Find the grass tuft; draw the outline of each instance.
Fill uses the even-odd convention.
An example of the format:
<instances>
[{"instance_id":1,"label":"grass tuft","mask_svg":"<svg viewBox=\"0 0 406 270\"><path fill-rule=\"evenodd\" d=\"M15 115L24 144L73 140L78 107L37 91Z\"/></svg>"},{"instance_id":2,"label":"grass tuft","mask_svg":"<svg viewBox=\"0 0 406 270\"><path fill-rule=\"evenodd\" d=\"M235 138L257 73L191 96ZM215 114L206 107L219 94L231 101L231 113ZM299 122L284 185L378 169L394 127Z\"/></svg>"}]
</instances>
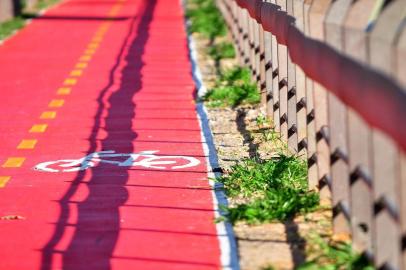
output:
<instances>
[{"instance_id":1,"label":"grass tuft","mask_svg":"<svg viewBox=\"0 0 406 270\"><path fill-rule=\"evenodd\" d=\"M228 106L235 107L242 104L256 104L260 102L260 95L257 89L256 84L251 82L249 70L245 68L237 67L222 73L214 88L208 91L206 95L202 99L207 102L208 107L224 107Z\"/></svg>"},{"instance_id":2,"label":"grass tuft","mask_svg":"<svg viewBox=\"0 0 406 270\"><path fill-rule=\"evenodd\" d=\"M223 184L226 194L231 197L237 197L243 202L231 207L223 208L226 218L233 223L242 220L250 224L268 222L277 220L284 221L300 213L306 213L315 210L319 204L319 195L314 191L309 191L307 183L307 167L305 162L294 156L289 156L282 154L278 157L271 160L247 159L233 166L228 174L220 177L216 180Z\"/></svg>"},{"instance_id":3,"label":"grass tuft","mask_svg":"<svg viewBox=\"0 0 406 270\"><path fill-rule=\"evenodd\" d=\"M208 48L207 52L215 61L219 61L223 59L231 59L235 57L236 55L233 44L232 44L228 42L224 42L216 44Z\"/></svg>"},{"instance_id":4,"label":"grass tuft","mask_svg":"<svg viewBox=\"0 0 406 270\"><path fill-rule=\"evenodd\" d=\"M216 37L223 36L227 33L226 26L225 22L220 12L217 8L215 2L212 0L193 0L192 3L195 8L189 8L186 12L186 17L190 20L191 24L189 30L192 32L197 32L201 34L210 40L210 43L212 43Z\"/></svg>"},{"instance_id":5,"label":"grass tuft","mask_svg":"<svg viewBox=\"0 0 406 270\"><path fill-rule=\"evenodd\" d=\"M0 24L0 40L2 40L14 33L16 31L24 27L26 22L24 21L26 20L21 17L15 17L15 18Z\"/></svg>"},{"instance_id":6,"label":"grass tuft","mask_svg":"<svg viewBox=\"0 0 406 270\"><path fill-rule=\"evenodd\" d=\"M35 6L35 7L28 12L29 11L25 11L19 16L15 17L8 21L1 23L0 24L0 40L2 40L8 37L14 33L16 31L24 27L26 24L27 19L30 19L35 17L38 16L38 12L50 6L55 4L61 0L40 0ZM26 2L23 1L21 4L23 9L26 7Z\"/></svg>"},{"instance_id":7,"label":"grass tuft","mask_svg":"<svg viewBox=\"0 0 406 270\"><path fill-rule=\"evenodd\" d=\"M375 269L368 261L366 257L354 251L350 243L328 241L316 234L308 236L307 243L307 252L312 259L297 268L299 270L371 270Z\"/></svg>"}]
</instances>

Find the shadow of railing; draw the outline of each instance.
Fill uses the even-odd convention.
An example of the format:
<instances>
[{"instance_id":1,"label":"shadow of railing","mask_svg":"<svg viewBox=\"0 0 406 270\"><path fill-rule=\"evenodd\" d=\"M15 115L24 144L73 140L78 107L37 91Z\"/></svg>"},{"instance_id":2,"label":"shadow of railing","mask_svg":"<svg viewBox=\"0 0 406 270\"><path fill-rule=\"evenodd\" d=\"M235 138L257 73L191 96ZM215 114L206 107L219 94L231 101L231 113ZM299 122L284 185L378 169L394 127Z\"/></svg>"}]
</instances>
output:
<instances>
[{"instance_id":1,"label":"shadow of railing","mask_svg":"<svg viewBox=\"0 0 406 270\"><path fill-rule=\"evenodd\" d=\"M112 255L118 239L120 228L120 219L119 208L128 200L128 192L126 186L129 176L128 168L122 167L116 168L115 172L121 172L114 175L114 183L110 183L108 188L98 185L92 185L99 181L100 174L95 173L97 166L88 170L78 172L65 194L59 201L60 215L55 227L54 233L42 251L42 264L41 269L46 270L53 268L54 254L60 254L62 258L62 269L110 269ZM132 122L135 115L135 105L132 97L142 88L142 79L141 70L144 65L142 58L149 35L149 28L157 0L149 0L142 3L143 9L140 9L140 17L133 17L126 37L122 45L115 64L111 70L108 84L101 90L97 99L98 107L95 114L93 127L89 132L89 147L86 153L90 154L98 150L99 143L102 149L113 149L115 142L121 140L120 149L130 153L134 152L133 145L133 140L137 137L137 133L133 131ZM67 233L67 228L73 226L69 223L72 216L71 207L77 207L78 216L73 235L69 244L65 250L57 250L57 247ZM92 175L87 183L88 193L86 199L72 206L72 200L88 173ZM97 138L102 127L107 133L107 137L100 142ZM123 133L114 132L114 124L118 120ZM119 121L115 114L117 110L121 111ZM107 116L103 118L102 114L107 110ZM120 82L115 78L120 77ZM121 76L117 76L119 72Z\"/></svg>"}]
</instances>

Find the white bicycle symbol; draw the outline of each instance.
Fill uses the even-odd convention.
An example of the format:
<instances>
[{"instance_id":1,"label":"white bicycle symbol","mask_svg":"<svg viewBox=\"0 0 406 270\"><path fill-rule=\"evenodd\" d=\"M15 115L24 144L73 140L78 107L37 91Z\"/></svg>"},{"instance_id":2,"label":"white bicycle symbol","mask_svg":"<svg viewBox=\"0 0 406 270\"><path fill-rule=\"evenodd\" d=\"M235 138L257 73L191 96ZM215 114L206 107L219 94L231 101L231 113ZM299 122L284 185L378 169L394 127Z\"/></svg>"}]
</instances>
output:
<instances>
[{"instance_id":1,"label":"white bicycle symbol","mask_svg":"<svg viewBox=\"0 0 406 270\"><path fill-rule=\"evenodd\" d=\"M161 170L168 169L180 169L192 167L199 165L200 161L194 157L186 156L164 156L166 155L158 156L154 154L160 151L152 150L136 153L116 153L112 150L95 152L79 159L67 159L43 162L35 166L34 169L46 172L75 172L84 170L96 166L96 164L103 163L116 165L120 167L134 167L138 166L141 167ZM121 158L124 157L125 161L111 160L115 158ZM168 166L173 165L175 166Z\"/></svg>"}]
</instances>

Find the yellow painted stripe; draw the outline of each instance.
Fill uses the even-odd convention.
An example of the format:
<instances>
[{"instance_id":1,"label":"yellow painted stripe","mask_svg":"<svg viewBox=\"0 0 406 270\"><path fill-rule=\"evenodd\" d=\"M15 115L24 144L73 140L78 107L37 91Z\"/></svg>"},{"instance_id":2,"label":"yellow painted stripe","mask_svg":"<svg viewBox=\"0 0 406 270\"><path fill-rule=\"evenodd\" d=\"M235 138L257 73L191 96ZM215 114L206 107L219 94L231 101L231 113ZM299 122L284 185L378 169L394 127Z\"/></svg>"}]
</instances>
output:
<instances>
[{"instance_id":1,"label":"yellow painted stripe","mask_svg":"<svg viewBox=\"0 0 406 270\"><path fill-rule=\"evenodd\" d=\"M77 79L73 78L67 78L69 79L65 79L64 84L65 85L75 85L77 83Z\"/></svg>"},{"instance_id":2,"label":"yellow painted stripe","mask_svg":"<svg viewBox=\"0 0 406 270\"><path fill-rule=\"evenodd\" d=\"M5 168L14 168L21 167L23 164L26 158L22 157L10 157L3 163L2 167Z\"/></svg>"},{"instance_id":3,"label":"yellow painted stripe","mask_svg":"<svg viewBox=\"0 0 406 270\"><path fill-rule=\"evenodd\" d=\"M46 111L42 113L40 117L40 119L54 119L56 116L56 112L54 111Z\"/></svg>"},{"instance_id":4,"label":"yellow painted stripe","mask_svg":"<svg viewBox=\"0 0 406 270\"><path fill-rule=\"evenodd\" d=\"M32 133L41 133L45 132L48 126L47 124L37 124L32 126L29 132Z\"/></svg>"},{"instance_id":5,"label":"yellow painted stripe","mask_svg":"<svg viewBox=\"0 0 406 270\"><path fill-rule=\"evenodd\" d=\"M35 139L31 139L27 140L25 139L20 142L20 143L17 147L17 149L34 149L36 144L37 144L37 140Z\"/></svg>"},{"instance_id":6,"label":"yellow painted stripe","mask_svg":"<svg viewBox=\"0 0 406 270\"><path fill-rule=\"evenodd\" d=\"M93 49L88 49L86 50L85 50L84 54L89 55L93 55L96 51Z\"/></svg>"},{"instance_id":7,"label":"yellow painted stripe","mask_svg":"<svg viewBox=\"0 0 406 270\"><path fill-rule=\"evenodd\" d=\"M103 40L103 36L95 36L92 40L93 43L97 43L102 41Z\"/></svg>"},{"instance_id":8,"label":"yellow painted stripe","mask_svg":"<svg viewBox=\"0 0 406 270\"><path fill-rule=\"evenodd\" d=\"M57 94L60 95L69 95L71 92L71 88L66 87L62 87L58 89Z\"/></svg>"},{"instance_id":9,"label":"yellow painted stripe","mask_svg":"<svg viewBox=\"0 0 406 270\"><path fill-rule=\"evenodd\" d=\"M76 64L75 67L77 69L82 69L86 68L88 64L84 62L80 62Z\"/></svg>"},{"instance_id":10,"label":"yellow painted stripe","mask_svg":"<svg viewBox=\"0 0 406 270\"><path fill-rule=\"evenodd\" d=\"M97 43L90 43L88 46L88 48L93 49L95 49L99 47L99 44Z\"/></svg>"},{"instance_id":11,"label":"yellow painted stripe","mask_svg":"<svg viewBox=\"0 0 406 270\"><path fill-rule=\"evenodd\" d=\"M55 99L51 101L48 106L51 107L61 107L63 106L65 101L62 99Z\"/></svg>"},{"instance_id":12,"label":"yellow painted stripe","mask_svg":"<svg viewBox=\"0 0 406 270\"><path fill-rule=\"evenodd\" d=\"M106 31L110 26L111 24L111 22L105 22L99 27L99 31L102 30Z\"/></svg>"},{"instance_id":13,"label":"yellow painted stripe","mask_svg":"<svg viewBox=\"0 0 406 270\"><path fill-rule=\"evenodd\" d=\"M10 176L0 176L0 188L4 188L5 187L7 183L11 178Z\"/></svg>"},{"instance_id":14,"label":"yellow painted stripe","mask_svg":"<svg viewBox=\"0 0 406 270\"><path fill-rule=\"evenodd\" d=\"M82 61L90 61L91 60L91 56L89 55L85 55L81 56L79 60Z\"/></svg>"},{"instance_id":15,"label":"yellow painted stripe","mask_svg":"<svg viewBox=\"0 0 406 270\"><path fill-rule=\"evenodd\" d=\"M72 72L71 70L70 76L81 76L82 74L82 70L73 70Z\"/></svg>"}]
</instances>

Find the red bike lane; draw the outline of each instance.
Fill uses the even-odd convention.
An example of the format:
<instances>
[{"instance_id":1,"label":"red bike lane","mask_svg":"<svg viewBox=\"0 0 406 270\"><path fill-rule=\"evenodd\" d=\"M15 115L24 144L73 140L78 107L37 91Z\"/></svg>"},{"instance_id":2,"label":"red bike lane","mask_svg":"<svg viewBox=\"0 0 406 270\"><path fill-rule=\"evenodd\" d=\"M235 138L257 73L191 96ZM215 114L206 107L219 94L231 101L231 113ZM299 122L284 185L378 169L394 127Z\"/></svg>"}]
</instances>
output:
<instances>
[{"instance_id":1,"label":"red bike lane","mask_svg":"<svg viewBox=\"0 0 406 270\"><path fill-rule=\"evenodd\" d=\"M69 0L48 11L0 47L0 187L0 269L221 269L219 237L214 220L213 192L208 180L208 172L199 123L193 101L194 83L192 78L182 9L178 0ZM143 156L98 157L91 154L102 151L109 151L120 154L157 151ZM132 167L121 163L130 157L134 158ZM87 160L76 161L87 156Z\"/></svg>"}]
</instances>

